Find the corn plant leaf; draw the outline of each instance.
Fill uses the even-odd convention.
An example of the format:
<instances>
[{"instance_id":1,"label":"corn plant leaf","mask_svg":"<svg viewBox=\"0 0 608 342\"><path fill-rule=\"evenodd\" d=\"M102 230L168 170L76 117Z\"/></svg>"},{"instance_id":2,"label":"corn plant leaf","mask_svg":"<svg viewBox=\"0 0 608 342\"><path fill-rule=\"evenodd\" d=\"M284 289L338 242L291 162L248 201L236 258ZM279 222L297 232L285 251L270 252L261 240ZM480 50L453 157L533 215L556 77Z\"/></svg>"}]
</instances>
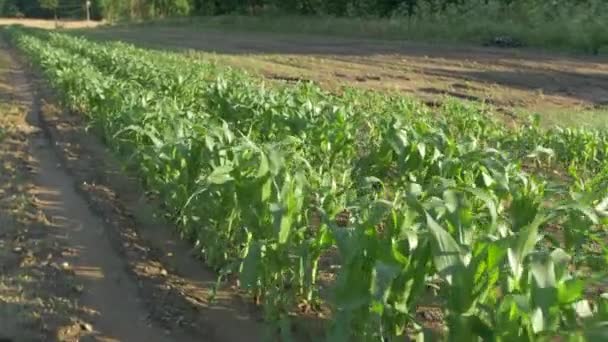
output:
<instances>
[{"instance_id":1,"label":"corn plant leaf","mask_svg":"<svg viewBox=\"0 0 608 342\"><path fill-rule=\"evenodd\" d=\"M498 215L497 210L496 203L494 199L489 193L483 190L475 188L467 188L466 191L470 193L479 199L483 201L490 215L493 227L496 227Z\"/></svg>"},{"instance_id":2,"label":"corn plant leaf","mask_svg":"<svg viewBox=\"0 0 608 342\"><path fill-rule=\"evenodd\" d=\"M384 304L390 294L391 284L395 278L399 275L400 269L398 266L378 260L375 264L372 273L372 284L371 288L372 298L379 303Z\"/></svg>"},{"instance_id":3,"label":"corn plant leaf","mask_svg":"<svg viewBox=\"0 0 608 342\"><path fill-rule=\"evenodd\" d=\"M234 179L230 174L233 170L232 166L228 165L223 165L215 168L209 176L207 177L207 181L211 184L222 185Z\"/></svg>"},{"instance_id":4,"label":"corn plant leaf","mask_svg":"<svg viewBox=\"0 0 608 342\"><path fill-rule=\"evenodd\" d=\"M270 207L270 211L272 212L273 216L274 225L278 240L280 244L286 243L289 237L291 228L291 217L287 213L286 209L277 203L273 203Z\"/></svg>"},{"instance_id":5,"label":"corn plant leaf","mask_svg":"<svg viewBox=\"0 0 608 342\"><path fill-rule=\"evenodd\" d=\"M543 311L539 308L536 308L533 312L531 316L531 320L532 326L534 333L539 333L544 331L545 329L545 319Z\"/></svg>"},{"instance_id":6,"label":"corn plant leaf","mask_svg":"<svg viewBox=\"0 0 608 342\"><path fill-rule=\"evenodd\" d=\"M261 264L262 254L262 247L261 243L257 241L253 241L250 245L246 256L242 264L242 269L239 276L240 283L243 288L254 288L257 284L257 279L259 272L259 268Z\"/></svg>"},{"instance_id":7,"label":"corn plant leaf","mask_svg":"<svg viewBox=\"0 0 608 342\"><path fill-rule=\"evenodd\" d=\"M577 202L573 203L570 203L566 205L559 207L558 209L569 211L569 210L576 211L577 211L582 214L586 217L594 224L598 224L600 220L595 210L590 206L584 204L582 203Z\"/></svg>"},{"instance_id":8,"label":"corn plant leaf","mask_svg":"<svg viewBox=\"0 0 608 342\"><path fill-rule=\"evenodd\" d=\"M461 259L461 248L451 235L440 226L431 216L427 214L427 225L432 237L433 258L435 266L440 274L444 276L451 283L454 275L461 271L464 265Z\"/></svg>"},{"instance_id":9,"label":"corn plant leaf","mask_svg":"<svg viewBox=\"0 0 608 342\"><path fill-rule=\"evenodd\" d=\"M508 259L510 267L516 279L519 279L522 275L524 264L523 266L524 258L533 251L538 239L538 232L540 225L544 223L547 217L538 215L532 222L521 230L516 237L513 245L508 249Z\"/></svg>"},{"instance_id":10,"label":"corn plant leaf","mask_svg":"<svg viewBox=\"0 0 608 342\"><path fill-rule=\"evenodd\" d=\"M576 302L581 299L584 293L585 286L585 282L579 279L568 279L558 285L558 300L560 305L570 304Z\"/></svg>"}]
</instances>

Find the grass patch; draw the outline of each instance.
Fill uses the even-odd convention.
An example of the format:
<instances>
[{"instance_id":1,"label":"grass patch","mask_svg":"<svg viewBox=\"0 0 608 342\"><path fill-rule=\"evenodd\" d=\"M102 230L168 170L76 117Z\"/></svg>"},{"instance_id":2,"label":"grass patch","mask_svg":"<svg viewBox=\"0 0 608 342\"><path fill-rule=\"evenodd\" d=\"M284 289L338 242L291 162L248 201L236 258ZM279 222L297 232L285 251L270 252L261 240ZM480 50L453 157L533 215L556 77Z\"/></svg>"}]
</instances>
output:
<instances>
[{"instance_id":1,"label":"grass patch","mask_svg":"<svg viewBox=\"0 0 608 342\"><path fill-rule=\"evenodd\" d=\"M313 35L327 35L345 37L421 41L427 42L487 44L497 37L508 37L522 45L538 48L597 54L608 54L608 24L605 6L592 9L582 6L565 6L548 15L543 11L527 10L513 6L513 8L495 5L464 8L458 8L442 13L421 13L415 16L396 16L389 18L363 18L320 16L274 15L246 16L236 15L185 17L142 21L136 25L147 26L165 25L178 26L190 26L202 28L215 28L225 30L244 30L248 31ZM121 23L117 26L130 26L134 23Z\"/></svg>"},{"instance_id":2,"label":"grass patch","mask_svg":"<svg viewBox=\"0 0 608 342\"><path fill-rule=\"evenodd\" d=\"M540 122L543 127L552 127L556 126L604 129L608 129L608 108L604 107L592 109L560 108L549 111L544 111L540 116L541 120ZM520 116L524 117L528 117L537 113L527 110L520 111Z\"/></svg>"}]
</instances>

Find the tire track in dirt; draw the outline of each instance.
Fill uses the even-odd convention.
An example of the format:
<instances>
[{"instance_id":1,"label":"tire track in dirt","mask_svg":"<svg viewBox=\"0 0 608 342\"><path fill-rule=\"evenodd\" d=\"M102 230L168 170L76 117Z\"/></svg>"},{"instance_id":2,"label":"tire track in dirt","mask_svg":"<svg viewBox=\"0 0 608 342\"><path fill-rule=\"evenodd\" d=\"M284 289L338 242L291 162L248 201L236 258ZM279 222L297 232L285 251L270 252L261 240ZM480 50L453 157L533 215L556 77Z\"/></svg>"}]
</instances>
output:
<instances>
[{"instance_id":1,"label":"tire track in dirt","mask_svg":"<svg viewBox=\"0 0 608 342\"><path fill-rule=\"evenodd\" d=\"M34 143L31 153L32 157L38 161L39 168L35 176L35 182L38 186L33 192L41 202L43 210L59 231L59 237L69 242L75 252L64 261L63 267L73 270L77 282L81 284L83 290L79 303L94 313L90 326L84 325L84 330L91 330L96 337L101 340L142 341L169 341L173 339L165 336L165 331L155 326L149 322L147 311L141 303L136 287L124 270L124 264L113 250L105 235L103 222L90 211L87 205L73 189L73 182L61 167L46 139L40 136Z\"/></svg>"},{"instance_id":2,"label":"tire track in dirt","mask_svg":"<svg viewBox=\"0 0 608 342\"><path fill-rule=\"evenodd\" d=\"M73 274L81 293L78 303L82 310L90 314L88 322L84 322L77 327L81 332L64 331L56 338L68 340L77 340L85 334L98 341L175 341L177 336L167 336L167 331L154 325L150 320L148 313L139 296L137 287L125 270L125 266L119 255L115 253L105 233L104 222L90 210L87 203L75 192L73 180L63 169L50 142L43 134L33 134L29 140L29 153L35 167L32 171L34 184L32 192L45 215L54 228L54 238L63 241L73 253L65 254L60 267ZM27 78L22 72L14 71L12 77L13 85L16 89L20 102L28 107L25 131L40 132L39 103ZM179 336L178 340L183 341L195 340Z\"/></svg>"}]
</instances>

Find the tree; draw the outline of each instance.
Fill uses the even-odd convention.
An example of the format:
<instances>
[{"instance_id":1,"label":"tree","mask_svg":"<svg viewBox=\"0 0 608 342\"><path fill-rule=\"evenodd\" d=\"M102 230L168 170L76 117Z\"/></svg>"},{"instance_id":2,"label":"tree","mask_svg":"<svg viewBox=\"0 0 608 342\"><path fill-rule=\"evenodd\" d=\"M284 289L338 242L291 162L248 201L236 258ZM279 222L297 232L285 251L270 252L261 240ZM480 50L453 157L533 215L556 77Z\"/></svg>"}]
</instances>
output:
<instances>
[{"instance_id":1,"label":"tree","mask_svg":"<svg viewBox=\"0 0 608 342\"><path fill-rule=\"evenodd\" d=\"M39 0L40 7L47 10L53 11L53 13L56 23L57 21L57 9L59 5L59 0Z\"/></svg>"}]
</instances>

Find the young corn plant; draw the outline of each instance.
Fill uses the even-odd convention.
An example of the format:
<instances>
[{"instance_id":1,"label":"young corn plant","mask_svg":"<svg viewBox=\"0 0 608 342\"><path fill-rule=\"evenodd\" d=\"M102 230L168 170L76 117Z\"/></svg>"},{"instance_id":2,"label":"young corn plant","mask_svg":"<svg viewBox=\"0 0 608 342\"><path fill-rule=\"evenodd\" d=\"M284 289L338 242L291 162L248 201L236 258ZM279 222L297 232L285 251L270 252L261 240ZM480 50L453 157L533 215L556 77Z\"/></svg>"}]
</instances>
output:
<instances>
[{"instance_id":1,"label":"young corn plant","mask_svg":"<svg viewBox=\"0 0 608 342\"><path fill-rule=\"evenodd\" d=\"M605 247L608 210L607 171L608 135L603 131L587 129L541 129L536 121L508 130L479 107L449 101L435 112L418 102L395 95L348 89L336 96L313 84L275 87L245 73L176 54L149 51L121 43L95 43L68 35L10 28L11 39L42 71L68 108L84 115L89 125L162 202L166 216L176 222L181 234L195 245L205 263L236 284L260 304L272 331L269 339L296 340L292 325L302 311L328 313L330 321L319 335L333 341L398 341L406 338L468 341L605 340L608 333L608 297L604 292L608 251ZM439 327L430 325L418 313L430 308L439 312Z\"/></svg>"}]
</instances>

